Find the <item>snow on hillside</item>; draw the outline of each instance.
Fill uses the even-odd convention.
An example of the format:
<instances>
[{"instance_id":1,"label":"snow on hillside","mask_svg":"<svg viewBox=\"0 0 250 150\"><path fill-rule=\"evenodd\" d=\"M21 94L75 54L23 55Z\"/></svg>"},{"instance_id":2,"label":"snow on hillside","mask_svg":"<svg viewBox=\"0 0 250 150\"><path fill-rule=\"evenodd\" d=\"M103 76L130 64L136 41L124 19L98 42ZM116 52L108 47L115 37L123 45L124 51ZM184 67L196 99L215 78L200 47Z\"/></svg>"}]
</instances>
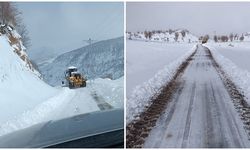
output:
<instances>
[{"instance_id":1,"label":"snow on hillside","mask_svg":"<svg viewBox=\"0 0 250 150\"><path fill-rule=\"evenodd\" d=\"M126 117L127 124L134 119L136 115L143 111L144 107L150 104L150 98L158 93L163 85L170 81L179 65L193 52L196 44L182 43L176 44L148 42L128 40L127 43L127 63L127 78L126 76L127 88Z\"/></svg>"},{"instance_id":2,"label":"snow on hillside","mask_svg":"<svg viewBox=\"0 0 250 150\"><path fill-rule=\"evenodd\" d=\"M226 43L209 43L205 44L212 52L217 62L221 65L223 69L226 73L233 81L245 95L247 99L247 101L250 105L250 68L249 64L250 52L250 42L228 42Z\"/></svg>"},{"instance_id":3,"label":"snow on hillside","mask_svg":"<svg viewBox=\"0 0 250 150\"><path fill-rule=\"evenodd\" d=\"M171 32L167 31L156 31L151 33L153 33L151 39L149 41L161 42L168 42L172 43L177 41L175 39L175 35L177 32L178 36L177 42L185 42L187 43L198 42L198 38L194 35L192 34L187 30L176 30ZM148 41L146 38L144 32L127 32L126 35L127 39L130 40L137 40ZM182 34L183 32L184 36Z\"/></svg>"},{"instance_id":4,"label":"snow on hillside","mask_svg":"<svg viewBox=\"0 0 250 150\"><path fill-rule=\"evenodd\" d=\"M76 66L80 72L84 74L88 79L101 78L107 78L116 79L122 77L124 74L124 47L124 43L123 36L119 38L102 41L65 53L59 56L52 62L45 65L40 66L39 69L41 72L45 81L50 84L54 86L56 85L60 85L62 80L64 80L64 72L67 67L72 66Z\"/></svg>"}]
</instances>

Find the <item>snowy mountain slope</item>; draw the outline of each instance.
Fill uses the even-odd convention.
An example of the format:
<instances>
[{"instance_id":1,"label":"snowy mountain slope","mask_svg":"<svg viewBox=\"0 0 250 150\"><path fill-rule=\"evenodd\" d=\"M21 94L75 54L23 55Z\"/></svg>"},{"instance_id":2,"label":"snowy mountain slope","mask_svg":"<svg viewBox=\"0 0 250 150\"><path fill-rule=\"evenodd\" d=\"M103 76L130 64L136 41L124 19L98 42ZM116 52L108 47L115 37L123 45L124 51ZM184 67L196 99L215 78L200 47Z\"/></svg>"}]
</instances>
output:
<instances>
[{"instance_id":1,"label":"snowy mountain slope","mask_svg":"<svg viewBox=\"0 0 250 150\"><path fill-rule=\"evenodd\" d=\"M27 52L31 60L33 60L36 64L40 64L47 61L52 59L56 57L58 55L52 48L46 47L40 47L42 48L32 49L28 51Z\"/></svg>"},{"instance_id":2,"label":"snowy mountain slope","mask_svg":"<svg viewBox=\"0 0 250 150\"><path fill-rule=\"evenodd\" d=\"M171 31L172 32L166 31L152 31L152 36L150 40L146 39L144 32L127 32L126 35L127 39L134 40L152 41L159 42L172 42L170 43L176 42L175 38L175 34L178 34L178 37L177 42L188 42L186 43L198 42L198 38L187 30L183 29L177 29L179 30ZM182 33L185 34L183 37Z\"/></svg>"},{"instance_id":3,"label":"snowy mountain slope","mask_svg":"<svg viewBox=\"0 0 250 150\"><path fill-rule=\"evenodd\" d=\"M48 98L58 92L57 90L51 87L42 81L38 76L38 72L30 68L29 64L26 62L27 58L23 59L14 51L17 49L10 44L8 35L1 35L0 38L0 97L0 124L13 116L19 114L25 110L30 109L34 106ZM19 51L23 53L23 51Z\"/></svg>"},{"instance_id":4,"label":"snowy mountain slope","mask_svg":"<svg viewBox=\"0 0 250 150\"><path fill-rule=\"evenodd\" d=\"M64 80L64 72L66 68L70 66L74 66L78 67L79 72L80 72L87 76L88 79L101 78L107 78L116 79L124 75L124 71L123 73L124 67L123 69L124 64L123 60L124 56L123 36L119 38L102 41L65 53L59 56L52 62L45 65L40 66L39 69L45 81L50 84L54 86L56 85L60 85L62 80Z\"/></svg>"}]
</instances>

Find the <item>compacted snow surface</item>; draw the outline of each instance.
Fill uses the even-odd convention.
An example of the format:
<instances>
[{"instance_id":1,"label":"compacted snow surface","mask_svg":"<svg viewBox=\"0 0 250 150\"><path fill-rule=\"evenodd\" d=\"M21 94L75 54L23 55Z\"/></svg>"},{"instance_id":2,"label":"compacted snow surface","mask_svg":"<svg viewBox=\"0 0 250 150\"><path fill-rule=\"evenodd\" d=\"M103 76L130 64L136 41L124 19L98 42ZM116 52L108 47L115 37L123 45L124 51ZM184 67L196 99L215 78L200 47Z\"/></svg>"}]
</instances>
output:
<instances>
[{"instance_id":1,"label":"compacted snow surface","mask_svg":"<svg viewBox=\"0 0 250 150\"><path fill-rule=\"evenodd\" d=\"M38 77L37 72L31 71L25 62L21 60L19 56L14 51L13 47L11 47L6 36L2 35L0 38L0 92L0 136L8 133L28 127L41 122L63 118L94 111L100 111L104 109L123 108L123 77L115 80L105 79L97 79L87 81L87 88L70 89L66 87L51 87Z\"/></svg>"}]
</instances>

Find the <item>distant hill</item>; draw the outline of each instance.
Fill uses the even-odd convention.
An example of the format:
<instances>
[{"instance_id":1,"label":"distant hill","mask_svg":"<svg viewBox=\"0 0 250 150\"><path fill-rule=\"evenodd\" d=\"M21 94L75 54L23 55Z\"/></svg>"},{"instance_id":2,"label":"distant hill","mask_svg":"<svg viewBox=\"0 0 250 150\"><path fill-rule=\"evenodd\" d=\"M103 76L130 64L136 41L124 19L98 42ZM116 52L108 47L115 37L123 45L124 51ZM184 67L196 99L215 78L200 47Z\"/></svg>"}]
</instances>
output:
<instances>
[{"instance_id":1,"label":"distant hill","mask_svg":"<svg viewBox=\"0 0 250 150\"><path fill-rule=\"evenodd\" d=\"M55 86L60 85L62 80L64 80L64 72L68 66L76 66L80 72L84 74L89 79L101 78L105 78L116 79L122 77L124 74L124 40L122 36L118 38L112 39L98 42L72 51L62 54L57 57L51 62L47 63L44 65L38 65L39 69L45 81L51 85Z\"/></svg>"}]
</instances>

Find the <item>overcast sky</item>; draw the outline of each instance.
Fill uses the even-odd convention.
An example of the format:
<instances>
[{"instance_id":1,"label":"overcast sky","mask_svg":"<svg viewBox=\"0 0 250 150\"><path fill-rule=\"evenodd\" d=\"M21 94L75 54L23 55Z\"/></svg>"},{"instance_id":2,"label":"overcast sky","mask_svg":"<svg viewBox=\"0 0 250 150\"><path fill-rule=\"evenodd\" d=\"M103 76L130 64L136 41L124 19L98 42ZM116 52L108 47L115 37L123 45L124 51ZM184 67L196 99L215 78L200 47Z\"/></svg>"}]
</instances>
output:
<instances>
[{"instance_id":1,"label":"overcast sky","mask_svg":"<svg viewBox=\"0 0 250 150\"><path fill-rule=\"evenodd\" d=\"M123 18L123 3L113 2L106 3L100 2L93 3L87 2L79 2L71 3L63 2L57 3L47 2L21 2L16 4L19 9L23 14L22 16L27 27L31 38L32 45L31 49L34 50L42 47L46 47L54 49L63 49L61 50L78 48L86 43L82 41L91 38L97 40L101 40L113 38L123 36L123 25L124 27Z\"/></svg>"},{"instance_id":2,"label":"overcast sky","mask_svg":"<svg viewBox=\"0 0 250 150\"><path fill-rule=\"evenodd\" d=\"M127 31L141 31L155 29L170 29L185 28L197 35L207 34L205 33L213 34L215 30L217 34L228 34L231 32L241 33L244 32L250 32L250 2L244 2L239 3L233 2L196 2L167 2L149 3L151 2L143 3L136 3L131 2L127 4Z\"/></svg>"}]
</instances>

